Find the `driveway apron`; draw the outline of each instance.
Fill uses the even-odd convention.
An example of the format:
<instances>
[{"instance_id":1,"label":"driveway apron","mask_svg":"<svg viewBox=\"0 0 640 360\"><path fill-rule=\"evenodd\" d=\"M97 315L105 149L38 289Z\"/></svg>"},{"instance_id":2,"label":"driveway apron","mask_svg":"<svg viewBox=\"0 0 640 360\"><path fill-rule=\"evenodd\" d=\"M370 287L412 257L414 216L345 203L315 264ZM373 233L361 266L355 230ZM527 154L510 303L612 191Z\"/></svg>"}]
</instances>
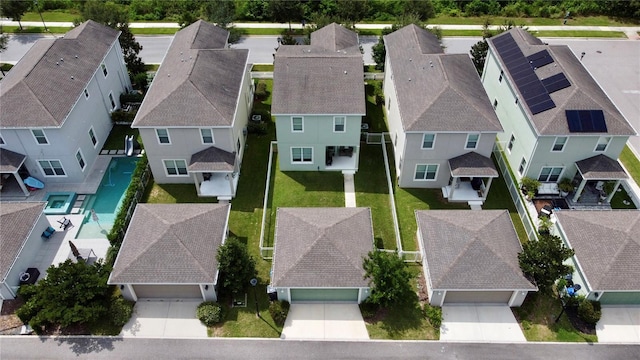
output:
<instances>
[{"instance_id":1,"label":"driveway apron","mask_svg":"<svg viewBox=\"0 0 640 360\"><path fill-rule=\"evenodd\" d=\"M124 337L142 337L165 338L207 338L207 329L196 317L196 309L200 302L198 301L173 301L141 300L136 303L133 314L129 322L124 326L120 335Z\"/></svg>"},{"instance_id":2,"label":"driveway apron","mask_svg":"<svg viewBox=\"0 0 640 360\"><path fill-rule=\"evenodd\" d=\"M501 342L526 342L524 335L510 308L502 305L446 305L442 307L443 313L443 317L440 334L440 341L446 341Z\"/></svg>"},{"instance_id":3,"label":"driveway apron","mask_svg":"<svg viewBox=\"0 0 640 360\"><path fill-rule=\"evenodd\" d=\"M368 340L369 338L367 330L358 305L354 304L292 304L289 311L281 337L283 339L313 339L336 340Z\"/></svg>"}]
</instances>

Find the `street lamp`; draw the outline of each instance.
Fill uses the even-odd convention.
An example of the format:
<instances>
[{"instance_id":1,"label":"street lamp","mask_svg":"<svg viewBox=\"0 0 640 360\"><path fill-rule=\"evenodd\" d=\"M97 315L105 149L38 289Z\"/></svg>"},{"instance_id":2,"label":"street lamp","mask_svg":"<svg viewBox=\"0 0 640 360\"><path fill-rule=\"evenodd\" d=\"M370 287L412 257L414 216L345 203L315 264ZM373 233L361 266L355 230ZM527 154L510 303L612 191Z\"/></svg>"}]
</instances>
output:
<instances>
[{"instance_id":1,"label":"street lamp","mask_svg":"<svg viewBox=\"0 0 640 360\"><path fill-rule=\"evenodd\" d=\"M258 280L256 278L252 278L250 281L251 286L252 285L254 292L255 306L256 312L256 316L259 317L260 317L259 309L258 305L257 294L256 285L258 284Z\"/></svg>"}]
</instances>

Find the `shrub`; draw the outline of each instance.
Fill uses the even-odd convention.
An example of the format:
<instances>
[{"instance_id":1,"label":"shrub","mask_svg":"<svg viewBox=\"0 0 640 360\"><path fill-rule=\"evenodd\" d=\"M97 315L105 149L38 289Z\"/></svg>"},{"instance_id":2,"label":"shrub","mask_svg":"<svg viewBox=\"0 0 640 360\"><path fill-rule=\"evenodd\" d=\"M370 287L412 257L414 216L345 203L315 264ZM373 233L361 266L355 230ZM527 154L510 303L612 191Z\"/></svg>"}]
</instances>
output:
<instances>
[{"instance_id":1,"label":"shrub","mask_svg":"<svg viewBox=\"0 0 640 360\"><path fill-rule=\"evenodd\" d=\"M600 303L596 301L591 301L585 299L579 303L577 312L580 319L589 324L595 325L599 321L601 317L601 307Z\"/></svg>"},{"instance_id":2,"label":"shrub","mask_svg":"<svg viewBox=\"0 0 640 360\"><path fill-rule=\"evenodd\" d=\"M117 327L122 327L128 322L131 317L133 309L134 303L130 301L128 301L121 297L116 297L118 298L113 298L109 308L110 323Z\"/></svg>"},{"instance_id":3,"label":"shrub","mask_svg":"<svg viewBox=\"0 0 640 360\"><path fill-rule=\"evenodd\" d=\"M364 318L366 319L371 318L376 315L376 314L379 309L379 305L369 301L366 300L360 304L359 307L363 317Z\"/></svg>"},{"instance_id":4,"label":"shrub","mask_svg":"<svg viewBox=\"0 0 640 360\"><path fill-rule=\"evenodd\" d=\"M247 129L248 133L252 134L263 135L267 134L267 125L263 122L258 123L256 122L250 122L247 127Z\"/></svg>"},{"instance_id":5,"label":"shrub","mask_svg":"<svg viewBox=\"0 0 640 360\"><path fill-rule=\"evenodd\" d=\"M205 325L209 327L214 325L222 321L224 317L224 311L223 307L219 304L215 302L211 301L207 301L198 305L196 313L197 318Z\"/></svg>"},{"instance_id":6,"label":"shrub","mask_svg":"<svg viewBox=\"0 0 640 360\"><path fill-rule=\"evenodd\" d=\"M260 99L264 99L268 97L267 86L266 82L262 80L260 80L257 85L256 87L255 94L256 98Z\"/></svg>"},{"instance_id":7,"label":"shrub","mask_svg":"<svg viewBox=\"0 0 640 360\"><path fill-rule=\"evenodd\" d=\"M284 324L288 314L290 306L289 302L285 301L272 301L269 306L269 312L276 325L280 326L284 326Z\"/></svg>"},{"instance_id":8,"label":"shrub","mask_svg":"<svg viewBox=\"0 0 640 360\"><path fill-rule=\"evenodd\" d=\"M134 112L127 112L120 110L116 110L111 113L111 118L113 123L132 123L135 117L136 113Z\"/></svg>"},{"instance_id":9,"label":"shrub","mask_svg":"<svg viewBox=\"0 0 640 360\"><path fill-rule=\"evenodd\" d=\"M523 329L526 330L530 330L532 326L531 322L527 320L523 320L521 324Z\"/></svg>"},{"instance_id":10,"label":"shrub","mask_svg":"<svg viewBox=\"0 0 640 360\"><path fill-rule=\"evenodd\" d=\"M139 93L140 92L132 92L128 93L122 93L120 96L120 102L123 103L133 103L142 102L144 95Z\"/></svg>"},{"instance_id":11,"label":"shrub","mask_svg":"<svg viewBox=\"0 0 640 360\"><path fill-rule=\"evenodd\" d=\"M440 328L442 321L442 308L440 307L435 307L428 304L425 304L423 309L423 313L425 317L430 323L432 327L437 329Z\"/></svg>"},{"instance_id":12,"label":"shrub","mask_svg":"<svg viewBox=\"0 0 640 360\"><path fill-rule=\"evenodd\" d=\"M145 72L141 72L134 75L131 80L132 80L134 89L142 91L146 91L149 82L147 73Z\"/></svg>"}]
</instances>

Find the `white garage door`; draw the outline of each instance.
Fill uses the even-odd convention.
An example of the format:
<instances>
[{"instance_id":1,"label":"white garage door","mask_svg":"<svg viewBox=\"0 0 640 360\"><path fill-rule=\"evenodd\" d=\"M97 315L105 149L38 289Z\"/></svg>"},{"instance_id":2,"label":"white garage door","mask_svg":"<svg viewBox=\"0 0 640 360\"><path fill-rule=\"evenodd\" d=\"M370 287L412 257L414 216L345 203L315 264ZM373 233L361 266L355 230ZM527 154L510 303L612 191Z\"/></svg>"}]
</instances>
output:
<instances>
[{"instance_id":1,"label":"white garage door","mask_svg":"<svg viewBox=\"0 0 640 360\"><path fill-rule=\"evenodd\" d=\"M512 291L448 291L444 301L446 304L463 303L481 303L504 304L508 304L509 301L513 293Z\"/></svg>"},{"instance_id":2,"label":"white garage door","mask_svg":"<svg viewBox=\"0 0 640 360\"><path fill-rule=\"evenodd\" d=\"M165 298L169 299L182 298L202 298L202 294L198 285L134 285L133 287L136 294L139 299L144 298Z\"/></svg>"}]
</instances>

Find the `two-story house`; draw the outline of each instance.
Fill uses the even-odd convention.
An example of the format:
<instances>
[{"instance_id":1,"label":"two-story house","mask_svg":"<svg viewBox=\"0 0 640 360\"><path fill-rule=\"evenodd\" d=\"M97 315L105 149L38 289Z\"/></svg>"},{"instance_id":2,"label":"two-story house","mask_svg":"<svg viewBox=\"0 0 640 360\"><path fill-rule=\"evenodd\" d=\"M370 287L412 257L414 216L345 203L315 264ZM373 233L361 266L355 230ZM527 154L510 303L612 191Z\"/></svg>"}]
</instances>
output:
<instances>
[{"instance_id":1,"label":"two-story house","mask_svg":"<svg viewBox=\"0 0 640 360\"><path fill-rule=\"evenodd\" d=\"M340 171L353 174L357 171L362 117L366 114L366 109L364 88L363 59L359 47L357 34L334 23L311 33L311 45L284 45L279 47L275 55L272 103L272 114L275 118L278 144L278 153L280 169L284 171Z\"/></svg>"},{"instance_id":2,"label":"two-story house","mask_svg":"<svg viewBox=\"0 0 640 360\"><path fill-rule=\"evenodd\" d=\"M131 84L118 39L118 31L90 20L69 31L64 37L39 39L34 45L12 69L2 81L0 89L0 170L4 182L16 181L26 196L30 194L22 179L31 175L45 183L63 183L72 184L84 182L112 128L110 113L120 106L119 95L131 89Z\"/></svg>"},{"instance_id":3,"label":"two-story house","mask_svg":"<svg viewBox=\"0 0 640 360\"><path fill-rule=\"evenodd\" d=\"M547 45L521 28L515 28L488 39L489 48L482 77L483 84L504 129L498 138L512 171L517 178L528 177L553 185L565 177L573 180L577 187L576 191L568 197L570 203L577 202L587 185L592 190L604 181L619 181L628 177L616 160L630 136L637 135L635 131L570 49L564 45ZM543 186L547 190L554 186Z\"/></svg>"},{"instance_id":4,"label":"two-story house","mask_svg":"<svg viewBox=\"0 0 640 360\"><path fill-rule=\"evenodd\" d=\"M502 129L470 58L464 54L444 54L438 38L426 30L415 25L408 25L384 37L386 53L384 91L389 130L394 149L396 171L399 186L409 188L441 188L445 197L450 201L466 201L474 205L481 205L487 195L493 178L497 177L498 173L490 157L496 137Z\"/></svg>"},{"instance_id":5,"label":"two-story house","mask_svg":"<svg viewBox=\"0 0 640 360\"><path fill-rule=\"evenodd\" d=\"M134 120L132 127L139 129L155 181L160 184L173 183L193 183L199 196L216 197L221 200L229 200L235 196L246 139L246 128L253 101L253 87L250 76L251 65L248 61L249 50L228 48L228 32L204 21L198 21L177 32Z\"/></svg>"}]
</instances>

